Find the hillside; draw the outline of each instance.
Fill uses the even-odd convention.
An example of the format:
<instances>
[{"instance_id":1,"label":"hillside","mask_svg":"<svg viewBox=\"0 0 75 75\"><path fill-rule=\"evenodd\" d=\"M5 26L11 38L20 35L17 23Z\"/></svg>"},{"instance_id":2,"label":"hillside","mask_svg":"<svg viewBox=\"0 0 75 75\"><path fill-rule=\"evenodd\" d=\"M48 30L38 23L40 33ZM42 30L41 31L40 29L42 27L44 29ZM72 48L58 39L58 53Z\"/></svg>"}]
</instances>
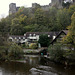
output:
<instances>
[{"instance_id":1,"label":"hillside","mask_svg":"<svg viewBox=\"0 0 75 75\"><path fill-rule=\"evenodd\" d=\"M27 32L45 32L54 31L58 31L62 30L67 29L67 25L68 27L71 23L71 17L72 15L75 11L75 4L73 5L71 5L67 7L65 7L61 9L60 9L53 7L51 8L47 11L42 10L40 7L38 7L34 8L31 12L28 8L23 7L19 8L19 10L14 14L12 14L6 17L7 18L2 18L0 22L0 32L7 32L13 35L22 35Z\"/></svg>"}]
</instances>

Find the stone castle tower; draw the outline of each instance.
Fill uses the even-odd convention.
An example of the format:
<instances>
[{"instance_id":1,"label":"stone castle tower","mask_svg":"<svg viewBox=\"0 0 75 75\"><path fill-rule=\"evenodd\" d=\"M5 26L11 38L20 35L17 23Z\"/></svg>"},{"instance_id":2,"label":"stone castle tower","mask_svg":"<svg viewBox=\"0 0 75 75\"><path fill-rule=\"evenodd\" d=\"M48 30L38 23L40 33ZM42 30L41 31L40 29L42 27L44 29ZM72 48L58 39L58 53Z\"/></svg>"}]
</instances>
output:
<instances>
[{"instance_id":1,"label":"stone castle tower","mask_svg":"<svg viewBox=\"0 0 75 75\"><path fill-rule=\"evenodd\" d=\"M9 14L17 13L16 12L16 3L11 3L9 6Z\"/></svg>"},{"instance_id":2,"label":"stone castle tower","mask_svg":"<svg viewBox=\"0 0 75 75\"><path fill-rule=\"evenodd\" d=\"M12 14L17 12L20 7L16 7L16 3L11 3L9 6L9 14Z\"/></svg>"},{"instance_id":3,"label":"stone castle tower","mask_svg":"<svg viewBox=\"0 0 75 75\"><path fill-rule=\"evenodd\" d=\"M59 8L62 8L62 4L64 0L51 0L51 5Z\"/></svg>"}]
</instances>

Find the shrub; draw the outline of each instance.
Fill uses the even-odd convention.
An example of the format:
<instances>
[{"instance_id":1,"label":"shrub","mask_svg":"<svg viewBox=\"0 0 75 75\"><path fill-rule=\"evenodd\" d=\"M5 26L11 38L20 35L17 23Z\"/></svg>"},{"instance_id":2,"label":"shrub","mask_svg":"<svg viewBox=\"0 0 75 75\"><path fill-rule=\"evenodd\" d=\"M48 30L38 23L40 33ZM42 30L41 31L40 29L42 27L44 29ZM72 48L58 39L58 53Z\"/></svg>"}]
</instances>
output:
<instances>
[{"instance_id":1,"label":"shrub","mask_svg":"<svg viewBox=\"0 0 75 75\"><path fill-rule=\"evenodd\" d=\"M12 44L9 48L9 55L8 53L9 59L18 59L22 58L23 54L22 56L23 51L21 47L16 44Z\"/></svg>"},{"instance_id":2,"label":"shrub","mask_svg":"<svg viewBox=\"0 0 75 75\"><path fill-rule=\"evenodd\" d=\"M36 43L31 43L29 47L31 49L37 49L38 47Z\"/></svg>"},{"instance_id":3,"label":"shrub","mask_svg":"<svg viewBox=\"0 0 75 75\"><path fill-rule=\"evenodd\" d=\"M59 61L58 62L63 59L64 50L62 50L62 45L56 44L58 45L50 45L48 49L50 56L51 59L55 61Z\"/></svg>"},{"instance_id":4,"label":"shrub","mask_svg":"<svg viewBox=\"0 0 75 75\"><path fill-rule=\"evenodd\" d=\"M38 41L41 45L43 47L48 47L50 45L51 39L52 38L49 38L47 34L43 34L39 36L39 41Z\"/></svg>"},{"instance_id":5,"label":"shrub","mask_svg":"<svg viewBox=\"0 0 75 75\"><path fill-rule=\"evenodd\" d=\"M75 60L75 50L67 49L65 52L64 57L72 60Z\"/></svg>"},{"instance_id":6,"label":"shrub","mask_svg":"<svg viewBox=\"0 0 75 75\"><path fill-rule=\"evenodd\" d=\"M8 56L8 47L4 46L0 46L0 60L4 60L8 59L7 56L8 58L7 54Z\"/></svg>"}]
</instances>

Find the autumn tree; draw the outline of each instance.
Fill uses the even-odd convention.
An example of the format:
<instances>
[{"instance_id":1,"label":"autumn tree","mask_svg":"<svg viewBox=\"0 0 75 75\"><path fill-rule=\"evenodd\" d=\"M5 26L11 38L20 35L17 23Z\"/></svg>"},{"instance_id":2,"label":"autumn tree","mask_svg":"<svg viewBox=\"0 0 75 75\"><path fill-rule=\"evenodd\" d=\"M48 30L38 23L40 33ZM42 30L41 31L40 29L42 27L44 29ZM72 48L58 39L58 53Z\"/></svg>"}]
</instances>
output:
<instances>
[{"instance_id":1,"label":"autumn tree","mask_svg":"<svg viewBox=\"0 0 75 75\"><path fill-rule=\"evenodd\" d=\"M28 8L26 8L22 6L22 8L21 6L15 16L17 17L23 14L23 15L28 16L29 15L29 11Z\"/></svg>"},{"instance_id":2,"label":"autumn tree","mask_svg":"<svg viewBox=\"0 0 75 75\"><path fill-rule=\"evenodd\" d=\"M73 46L75 50L75 11L71 18L71 24L68 28L68 33L66 37L64 39L66 43L71 44L72 48Z\"/></svg>"},{"instance_id":3,"label":"autumn tree","mask_svg":"<svg viewBox=\"0 0 75 75\"><path fill-rule=\"evenodd\" d=\"M75 5L71 5L68 10L70 16L72 16L72 15L75 11Z\"/></svg>"}]
</instances>

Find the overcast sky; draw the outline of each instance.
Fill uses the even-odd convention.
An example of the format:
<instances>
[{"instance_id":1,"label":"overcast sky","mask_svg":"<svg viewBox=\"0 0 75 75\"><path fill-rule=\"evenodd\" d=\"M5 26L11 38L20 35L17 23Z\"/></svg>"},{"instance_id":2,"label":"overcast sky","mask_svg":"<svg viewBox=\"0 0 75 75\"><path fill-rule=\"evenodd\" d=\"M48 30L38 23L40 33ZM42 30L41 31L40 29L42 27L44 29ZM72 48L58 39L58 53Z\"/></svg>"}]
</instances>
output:
<instances>
[{"instance_id":1,"label":"overcast sky","mask_svg":"<svg viewBox=\"0 0 75 75\"><path fill-rule=\"evenodd\" d=\"M41 5L47 5L52 1L50 0L0 0L0 18L3 17L7 16L9 12L9 4L12 3L16 3L16 6L20 6L31 7L32 5L32 3L39 3Z\"/></svg>"}]
</instances>

